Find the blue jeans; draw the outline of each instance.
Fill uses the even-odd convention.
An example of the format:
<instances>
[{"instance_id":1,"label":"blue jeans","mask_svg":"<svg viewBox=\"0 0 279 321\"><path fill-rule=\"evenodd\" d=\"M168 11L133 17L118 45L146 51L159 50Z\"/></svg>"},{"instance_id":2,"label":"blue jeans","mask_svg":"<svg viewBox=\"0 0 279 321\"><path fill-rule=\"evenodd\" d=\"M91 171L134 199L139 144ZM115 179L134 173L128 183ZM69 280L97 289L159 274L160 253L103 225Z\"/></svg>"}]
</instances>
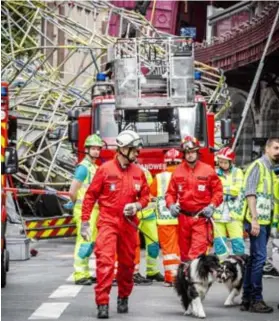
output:
<instances>
[{"instance_id":1,"label":"blue jeans","mask_svg":"<svg viewBox=\"0 0 279 321\"><path fill-rule=\"evenodd\" d=\"M257 237L250 234L251 228L251 224L245 221L245 230L249 233L250 243L250 259L248 262L244 276L243 291L243 300L248 301L259 301L263 300L262 293L262 281L263 269L267 256L267 244L270 232L270 225L260 225L260 232Z\"/></svg>"}]
</instances>

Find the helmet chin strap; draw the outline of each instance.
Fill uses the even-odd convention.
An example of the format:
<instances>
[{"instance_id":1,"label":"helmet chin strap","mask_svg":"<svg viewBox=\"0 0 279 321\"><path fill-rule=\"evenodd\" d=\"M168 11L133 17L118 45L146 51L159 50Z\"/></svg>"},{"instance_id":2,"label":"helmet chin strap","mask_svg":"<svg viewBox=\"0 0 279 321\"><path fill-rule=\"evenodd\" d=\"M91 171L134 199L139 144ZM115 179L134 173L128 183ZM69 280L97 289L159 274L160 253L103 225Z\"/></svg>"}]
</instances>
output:
<instances>
[{"instance_id":1,"label":"helmet chin strap","mask_svg":"<svg viewBox=\"0 0 279 321\"><path fill-rule=\"evenodd\" d=\"M89 152L90 151L85 152L85 154L87 154L93 162L93 159L95 161L100 157L98 156L99 157L93 156L91 156Z\"/></svg>"},{"instance_id":2,"label":"helmet chin strap","mask_svg":"<svg viewBox=\"0 0 279 321\"><path fill-rule=\"evenodd\" d=\"M119 153L125 158L127 159L129 163L133 163L134 161L129 158L132 148L130 147L128 151L128 153L126 156L119 148Z\"/></svg>"},{"instance_id":3,"label":"helmet chin strap","mask_svg":"<svg viewBox=\"0 0 279 321\"><path fill-rule=\"evenodd\" d=\"M229 161L230 164L228 169L225 169L219 165L220 169L224 171L229 171L232 167L233 166L232 161Z\"/></svg>"},{"instance_id":4,"label":"helmet chin strap","mask_svg":"<svg viewBox=\"0 0 279 321\"><path fill-rule=\"evenodd\" d=\"M186 159L185 155L186 157L186 151L184 151L184 158L187 163L193 165L198 161L199 157L199 152L198 150L197 159L196 157L195 161L190 162Z\"/></svg>"},{"instance_id":5,"label":"helmet chin strap","mask_svg":"<svg viewBox=\"0 0 279 321\"><path fill-rule=\"evenodd\" d=\"M186 160L186 161L188 164L192 165L196 164L197 160L197 159L194 161L192 161L190 162Z\"/></svg>"}]
</instances>

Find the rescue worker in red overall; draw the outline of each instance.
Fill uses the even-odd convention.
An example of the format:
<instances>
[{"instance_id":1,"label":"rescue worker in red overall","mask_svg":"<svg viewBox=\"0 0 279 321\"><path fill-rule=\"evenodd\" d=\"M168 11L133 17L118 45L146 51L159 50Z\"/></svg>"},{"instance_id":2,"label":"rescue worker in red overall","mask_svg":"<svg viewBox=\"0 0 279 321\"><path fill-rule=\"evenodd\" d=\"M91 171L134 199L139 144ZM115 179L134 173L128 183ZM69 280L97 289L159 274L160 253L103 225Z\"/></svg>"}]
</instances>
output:
<instances>
[{"instance_id":1,"label":"rescue worker in red overall","mask_svg":"<svg viewBox=\"0 0 279 321\"><path fill-rule=\"evenodd\" d=\"M129 130L124 130L117 136L116 141L118 147L116 157L112 160L105 163L98 169L91 184L86 193L83 204L82 213L82 229L81 234L86 240L90 234L89 220L93 207L97 200L99 204L99 218L97 223L98 233L95 246L96 264L97 284L95 288L95 298L98 310L97 318L103 319L109 317L109 296L114 276L114 269L116 254L118 259L118 271L117 276L118 292L117 309L118 313L128 313L128 298L132 291L135 253L137 244L137 231L129 220L137 224L137 212L146 207L149 201L149 188L143 171L137 165L133 163L138 156L140 148L142 147L142 140L136 132Z\"/></svg>"},{"instance_id":2,"label":"rescue worker in red overall","mask_svg":"<svg viewBox=\"0 0 279 321\"><path fill-rule=\"evenodd\" d=\"M185 154L185 162L179 165L174 172L170 181L166 195L166 204L173 216L178 217L179 233L179 242L181 261L185 262L196 258L200 255L206 253L210 244L209 233L211 236L211 226L208 221L212 216L216 207L217 207L223 202L223 191L222 184L215 171L211 166L199 160L199 153L200 143L195 137L187 136L182 141L181 146ZM203 215L196 215L199 213Z\"/></svg>"}]
</instances>

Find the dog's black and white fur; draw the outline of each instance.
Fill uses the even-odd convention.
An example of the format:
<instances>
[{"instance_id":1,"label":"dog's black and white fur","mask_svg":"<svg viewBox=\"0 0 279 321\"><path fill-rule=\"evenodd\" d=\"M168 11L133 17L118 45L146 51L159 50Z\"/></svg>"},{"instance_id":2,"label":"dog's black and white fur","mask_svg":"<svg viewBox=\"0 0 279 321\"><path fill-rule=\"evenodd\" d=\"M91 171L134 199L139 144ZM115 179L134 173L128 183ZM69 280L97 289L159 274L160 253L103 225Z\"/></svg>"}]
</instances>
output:
<instances>
[{"instance_id":1,"label":"dog's black and white fur","mask_svg":"<svg viewBox=\"0 0 279 321\"><path fill-rule=\"evenodd\" d=\"M240 294L242 288L245 269L249 256L245 254L240 256L236 255L230 255L222 262L221 267L218 273L218 277L217 278L220 283L224 283L227 288L228 288L229 294L224 304L226 306L231 306L235 305L234 299Z\"/></svg>"},{"instance_id":2,"label":"dog's black and white fur","mask_svg":"<svg viewBox=\"0 0 279 321\"><path fill-rule=\"evenodd\" d=\"M205 318L206 316L203 308L202 301L212 284L215 280L217 276L218 270L220 269L220 265L218 257L214 255L202 255L198 257L198 258L186 263L181 263L179 266L175 284L175 288L178 294L181 298L182 303L185 310L185 315L191 315L195 316L199 318Z\"/></svg>"}]
</instances>

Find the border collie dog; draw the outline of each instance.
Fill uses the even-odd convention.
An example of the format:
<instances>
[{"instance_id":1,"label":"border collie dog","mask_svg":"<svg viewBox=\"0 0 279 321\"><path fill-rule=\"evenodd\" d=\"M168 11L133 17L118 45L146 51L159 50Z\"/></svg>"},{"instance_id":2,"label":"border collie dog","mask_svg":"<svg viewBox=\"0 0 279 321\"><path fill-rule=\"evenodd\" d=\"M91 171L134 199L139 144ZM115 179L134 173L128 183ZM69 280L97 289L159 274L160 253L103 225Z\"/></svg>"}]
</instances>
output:
<instances>
[{"instance_id":1,"label":"border collie dog","mask_svg":"<svg viewBox=\"0 0 279 321\"><path fill-rule=\"evenodd\" d=\"M243 255L230 255L221 263L221 267L218 273L217 279L219 283L224 283L227 288L229 292L229 295L226 300L224 304L226 306L231 306L235 305L234 298L240 294L242 288L245 269L247 263L250 256L245 254Z\"/></svg>"},{"instance_id":2,"label":"border collie dog","mask_svg":"<svg viewBox=\"0 0 279 321\"><path fill-rule=\"evenodd\" d=\"M202 301L204 299L207 292L216 278L220 265L218 257L212 254L208 255L203 254L197 258L191 261L179 264L175 285L176 293L181 297L182 304L185 309L185 315L191 315L195 316L199 318L205 318L206 316L203 308Z\"/></svg>"}]
</instances>

